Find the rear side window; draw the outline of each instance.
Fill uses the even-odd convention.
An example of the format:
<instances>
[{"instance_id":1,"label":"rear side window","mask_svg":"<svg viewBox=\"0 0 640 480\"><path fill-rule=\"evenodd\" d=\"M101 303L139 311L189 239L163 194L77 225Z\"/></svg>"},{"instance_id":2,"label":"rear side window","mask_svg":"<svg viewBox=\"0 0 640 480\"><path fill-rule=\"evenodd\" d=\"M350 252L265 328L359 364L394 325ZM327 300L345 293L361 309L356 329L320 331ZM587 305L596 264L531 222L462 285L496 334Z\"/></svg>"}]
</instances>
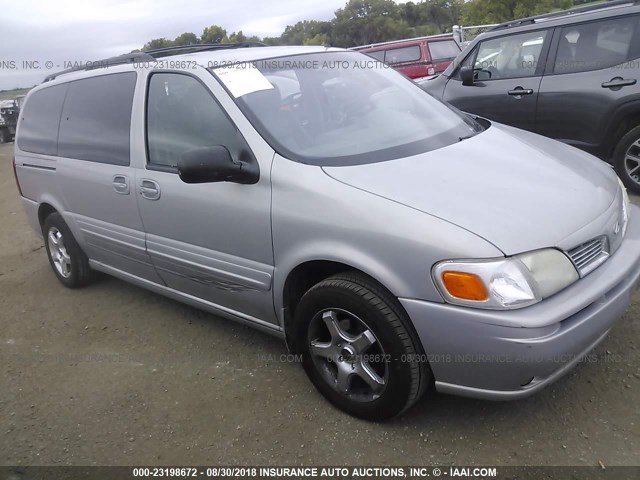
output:
<instances>
[{"instance_id":1,"label":"rear side window","mask_svg":"<svg viewBox=\"0 0 640 480\"><path fill-rule=\"evenodd\" d=\"M554 68L554 73L570 73L602 69L621 64L632 58L638 52L630 52L638 25L638 16L633 16L564 27L561 32Z\"/></svg>"},{"instance_id":2,"label":"rear side window","mask_svg":"<svg viewBox=\"0 0 640 480\"><path fill-rule=\"evenodd\" d=\"M61 118L58 145L58 156L95 162L119 165L130 165L130 130L132 106L136 80L136 72L126 72L89 78L70 82Z\"/></svg>"},{"instance_id":3,"label":"rear side window","mask_svg":"<svg viewBox=\"0 0 640 480\"><path fill-rule=\"evenodd\" d=\"M368 55L381 62L384 62L385 52L384 50L378 50L380 51L365 52L361 52Z\"/></svg>"},{"instance_id":4,"label":"rear side window","mask_svg":"<svg viewBox=\"0 0 640 480\"><path fill-rule=\"evenodd\" d=\"M453 40L449 40L445 41L440 41L428 42L428 46L432 62L433 61L446 60L454 58L459 54L461 50L457 43Z\"/></svg>"},{"instance_id":5,"label":"rear side window","mask_svg":"<svg viewBox=\"0 0 640 480\"><path fill-rule=\"evenodd\" d=\"M420 60L421 56L420 47L417 45L413 46L390 49L386 51L385 59L385 63L392 64L408 62Z\"/></svg>"},{"instance_id":6,"label":"rear side window","mask_svg":"<svg viewBox=\"0 0 640 480\"><path fill-rule=\"evenodd\" d=\"M68 84L63 84L46 88L33 93L25 105L19 128L18 146L22 151L47 155L57 155L57 137L62 108L67 90Z\"/></svg>"},{"instance_id":7,"label":"rear side window","mask_svg":"<svg viewBox=\"0 0 640 480\"><path fill-rule=\"evenodd\" d=\"M242 135L213 97L209 90L195 78L184 74L158 73L152 76L149 82L147 104L147 139L149 164L162 167L175 167L183 154L195 148L222 145L226 147L234 158L238 158L249 149Z\"/></svg>"}]
</instances>

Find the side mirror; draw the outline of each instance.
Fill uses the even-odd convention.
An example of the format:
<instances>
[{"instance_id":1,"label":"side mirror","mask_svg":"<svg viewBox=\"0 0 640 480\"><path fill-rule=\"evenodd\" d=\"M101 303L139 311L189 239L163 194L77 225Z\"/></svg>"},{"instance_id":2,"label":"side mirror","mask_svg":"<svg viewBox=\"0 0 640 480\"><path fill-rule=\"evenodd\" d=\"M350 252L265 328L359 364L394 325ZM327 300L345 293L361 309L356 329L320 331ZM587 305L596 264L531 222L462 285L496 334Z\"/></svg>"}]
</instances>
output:
<instances>
[{"instance_id":1,"label":"side mirror","mask_svg":"<svg viewBox=\"0 0 640 480\"><path fill-rule=\"evenodd\" d=\"M463 86L473 86L474 84L474 72L472 67L470 66L462 66L460 69L460 77L462 81Z\"/></svg>"},{"instance_id":2,"label":"side mirror","mask_svg":"<svg viewBox=\"0 0 640 480\"><path fill-rule=\"evenodd\" d=\"M225 146L219 145L210 147L200 147L185 152L179 160L177 165L179 177L183 182L192 184L199 183L228 182L247 184L256 183L259 176L257 165L252 165L247 162L233 160L231 154Z\"/></svg>"}]
</instances>

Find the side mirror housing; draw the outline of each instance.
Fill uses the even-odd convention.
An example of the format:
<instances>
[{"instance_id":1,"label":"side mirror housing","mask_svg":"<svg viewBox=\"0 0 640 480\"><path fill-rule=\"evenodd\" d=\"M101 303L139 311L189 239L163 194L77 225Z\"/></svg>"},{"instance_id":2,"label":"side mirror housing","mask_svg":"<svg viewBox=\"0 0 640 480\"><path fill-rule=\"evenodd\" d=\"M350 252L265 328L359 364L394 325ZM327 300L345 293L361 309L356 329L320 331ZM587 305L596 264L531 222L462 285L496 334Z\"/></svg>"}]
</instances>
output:
<instances>
[{"instance_id":1,"label":"side mirror housing","mask_svg":"<svg viewBox=\"0 0 640 480\"><path fill-rule=\"evenodd\" d=\"M257 183L259 176L258 166L254 162L234 161L229 151L225 146L219 145L210 147L200 147L185 152L179 160L177 165L179 177L183 182L192 184L199 183L230 182L245 184Z\"/></svg>"},{"instance_id":2,"label":"side mirror housing","mask_svg":"<svg viewBox=\"0 0 640 480\"><path fill-rule=\"evenodd\" d=\"M460 77L462 81L463 86L473 86L474 84L474 72L472 67L468 66L462 66L460 69Z\"/></svg>"}]
</instances>

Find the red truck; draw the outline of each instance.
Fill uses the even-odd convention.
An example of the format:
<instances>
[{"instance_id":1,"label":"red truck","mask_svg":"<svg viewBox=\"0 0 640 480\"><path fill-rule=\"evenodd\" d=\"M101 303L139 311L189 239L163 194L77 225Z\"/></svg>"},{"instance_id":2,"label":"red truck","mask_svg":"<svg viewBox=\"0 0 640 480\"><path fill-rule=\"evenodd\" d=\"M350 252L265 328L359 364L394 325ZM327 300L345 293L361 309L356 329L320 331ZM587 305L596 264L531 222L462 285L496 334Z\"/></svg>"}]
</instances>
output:
<instances>
[{"instance_id":1,"label":"red truck","mask_svg":"<svg viewBox=\"0 0 640 480\"><path fill-rule=\"evenodd\" d=\"M413 79L434 75L443 72L462 50L451 34L415 38L354 47L352 49L368 55L380 61L384 62Z\"/></svg>"}]
</instances>

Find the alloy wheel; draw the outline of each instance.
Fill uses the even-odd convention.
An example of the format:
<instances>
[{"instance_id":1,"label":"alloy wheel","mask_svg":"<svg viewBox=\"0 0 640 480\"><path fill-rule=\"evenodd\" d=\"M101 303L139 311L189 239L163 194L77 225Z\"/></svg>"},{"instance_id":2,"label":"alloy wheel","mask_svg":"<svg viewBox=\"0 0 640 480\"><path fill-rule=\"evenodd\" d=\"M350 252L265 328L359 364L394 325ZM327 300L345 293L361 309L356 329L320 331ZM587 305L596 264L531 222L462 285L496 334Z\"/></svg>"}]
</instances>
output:
<instances>
[{"instance_id":1,"label":"alloy wheel","mask_svg":"<svg viewBox=\"0 0 640 480\"><path fill-rule=\"evenodd\" d=\"M66 249L62 233L56 227L50 227L47 238L49 249L49 254L56 270L63 278L70 278L72 266L71 258Z\"/></svg>"},{"instance_id":2,"label":"alloy wheel","mask_svg":"<svg viewBox=\"0 0 640 480\"><path fill-rule=\"evenodd\" d=\"M631 145L627 151L625 155L625 168L628 175L630 179L639 184L640 184L640 139L639 139Z\"/></svg>"},{"instance_id":3,"label":"alloy wheel","mask_svg":"<svg viewBox=\"0 0 640 480\"><path fill-rule=\"evenodd\" d=\"M355 315L342 309L331 308L317 313L311 321L308 337L310 351L314 364L326 382L339 393L353 400L364 402L369 402L378 399L387 387L389 375L388 360L379 340L367 324Z\"/></svg>"}]
</instances>

